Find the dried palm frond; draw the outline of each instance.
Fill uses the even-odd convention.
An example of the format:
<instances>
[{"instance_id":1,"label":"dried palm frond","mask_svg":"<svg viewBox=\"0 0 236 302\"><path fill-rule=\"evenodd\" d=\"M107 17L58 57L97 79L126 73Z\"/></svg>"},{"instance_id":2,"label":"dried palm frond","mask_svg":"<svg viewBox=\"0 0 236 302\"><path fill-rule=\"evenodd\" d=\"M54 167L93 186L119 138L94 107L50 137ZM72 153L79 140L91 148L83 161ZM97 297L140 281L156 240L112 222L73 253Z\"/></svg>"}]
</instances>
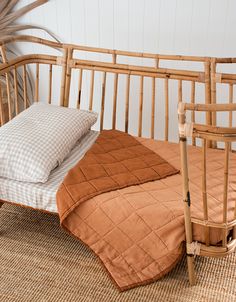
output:
<instances>
[{"instance_id":1,"label":"dried palm frond","mask_svg":"<svg viewBox=\"0 0 236 302\"><path fill-rule=\"evenodd\" d=\"M35 25L23 24L17 24L16 20L24 15L34 9L48 2L50 0L37 0L17 10L15 10L16 5L21 1L19 0L0 0L0 40L3 40L7 38L15 35L19 31L30 29L37 29L42 30L46 32L53 38L58 41L57 37L50 31L44 27L39 26ZM23 94L23 83L21 75L18 72L19 84L19 95L22 100ZM4 92L4 86L6 86L6 80L4 76L0 77L0 81L3 87L2 87ZM7 55L16 55L10 48L6 48ZM9 76L11 86L13 87L13 74L10 73ZM0 65L4 61L2 56L0 56ZM30 78L29 74L27 72L27 77ZM31 87L32 89L31 81L29 81Z\"/></svg>"}]
</instances>

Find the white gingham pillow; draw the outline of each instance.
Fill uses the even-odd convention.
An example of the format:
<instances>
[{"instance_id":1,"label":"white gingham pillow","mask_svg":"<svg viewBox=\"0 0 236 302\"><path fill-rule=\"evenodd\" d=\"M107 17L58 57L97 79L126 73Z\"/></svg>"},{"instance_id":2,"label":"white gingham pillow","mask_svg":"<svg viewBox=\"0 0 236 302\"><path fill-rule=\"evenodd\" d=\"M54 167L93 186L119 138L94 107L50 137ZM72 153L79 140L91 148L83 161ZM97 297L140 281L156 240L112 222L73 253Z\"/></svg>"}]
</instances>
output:
<instances>
[{"instance_id":1,"label":"white gingham pillow","mask_svg":"<svg viewBox=\"0 0 236 302\"><path fill-rule=\"evenodd\" d=\"M46 182L51 171L62 162L77 142L91 127L97 121L97 114L93 112L67 108L40 103L36 103L21 113L12 120L0 128L0 177L3 177L20 181L31 182Z\"/></svg>"}]
</instances>

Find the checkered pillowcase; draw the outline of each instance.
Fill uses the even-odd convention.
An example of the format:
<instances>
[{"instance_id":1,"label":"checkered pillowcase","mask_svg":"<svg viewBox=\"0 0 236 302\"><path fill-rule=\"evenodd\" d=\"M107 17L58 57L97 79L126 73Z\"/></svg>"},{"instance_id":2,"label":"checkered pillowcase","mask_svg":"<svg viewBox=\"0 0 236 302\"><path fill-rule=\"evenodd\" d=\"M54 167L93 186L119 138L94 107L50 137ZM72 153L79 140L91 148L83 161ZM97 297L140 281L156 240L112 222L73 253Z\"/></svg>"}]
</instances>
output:
<instances>
[{"instance_id":1,"label":"checkered pillowcase","mask_svg":"<svg viewBox=\"0 0 236 302\"><path fill-rule=\"evenodd\" d=\"M64 159L69 153L76 143L95 123L97 119L97 114L93 112L67 108L40 103L36 103L26 110L21 113L12 120L0 128L0 177L3 177L20 181L31 182L46 182L51 171L56 167L61 164Z\"/></svg>"}]
</instances>

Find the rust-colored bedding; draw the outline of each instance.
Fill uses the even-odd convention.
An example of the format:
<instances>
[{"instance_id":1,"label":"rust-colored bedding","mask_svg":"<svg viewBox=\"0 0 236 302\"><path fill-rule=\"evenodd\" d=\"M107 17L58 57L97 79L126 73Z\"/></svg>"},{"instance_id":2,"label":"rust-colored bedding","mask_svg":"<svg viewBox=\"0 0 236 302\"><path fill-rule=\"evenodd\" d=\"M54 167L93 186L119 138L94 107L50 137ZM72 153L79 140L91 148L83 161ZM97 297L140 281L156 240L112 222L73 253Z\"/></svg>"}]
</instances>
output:
<instances>
[{"instance_id":1,"label":"rust-colored bedding","mask_svg":"<svg viewBox=\"0 0 236 302\"><path fill-rule=\"evenodd\" d=\"M57 198L58 208L62 226L77 238L81 240L93 250L100 258L113 279L121 291L156 280L171 270L180 258L183 252L183 243L185 239L183 209L182 204L182 195L181 176L177 172L180 167L179 145L140 138L136 140L160 156L176 168L172 170L174 175L164 178L151 181L143 180L140 184L132 185L119 189L115 188L108 192L92 196L88 200L79 193L80 198L76 198L82 184L78 185L74 171L69 173L58 192ZM222 218L221 212L222 204L223 152L209 149L208 173L209 177L208 189L209 209L209 216L212 221L220 222ZM200 188L201 180L201 150L196 147L189 147L190 181L191 196L193 205L192 210L192 215L197 218L201 217L201 192ZM233 217L232 205L235 198L235 188L236 182L231 178L229 195L230 199L229 214L231 220ZM204 233L200 227L194 226L194 239L204 242ZM217 243L222 239L219 230L211 231L211 243ZM86 155L77 168L87 162ZM232 167L234 176L236 167L233 163ZM91 152L89 152L89 162L91 159ZM231 155L235 162L236 157ZM171 172L172 166L168 166ZM78 201L81 197L82 202Z\"/></svg>"}]
</instances>

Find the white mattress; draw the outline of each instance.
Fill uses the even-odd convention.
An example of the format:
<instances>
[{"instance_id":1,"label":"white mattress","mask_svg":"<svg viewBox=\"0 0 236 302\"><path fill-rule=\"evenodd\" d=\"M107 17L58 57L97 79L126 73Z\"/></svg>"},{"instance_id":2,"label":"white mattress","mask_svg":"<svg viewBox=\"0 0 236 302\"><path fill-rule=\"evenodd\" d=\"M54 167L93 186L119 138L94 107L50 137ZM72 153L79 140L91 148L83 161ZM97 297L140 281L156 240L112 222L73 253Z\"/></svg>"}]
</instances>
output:
<instances>
[{"instance_id":1,"label":"white mattress","mask_svg":"<svg viewBox=\"0 0 236 302\"><path fill-rule=\"evenodd\" d=\"M3 178L0 178L0 199L8 202L15 203L25 206L31 207L37 209L43 210L54 213L57 213L56 197L56 193L59 186L63 180L66 174L78 161L82 159L84 155L87 151L92 145L95 141L99 133L95 131L89 131L89 133L79 140L76 145L60 166L52 171L48 180L46 183L30 183L11 180Z\"/></svg>"}]
</instances>

